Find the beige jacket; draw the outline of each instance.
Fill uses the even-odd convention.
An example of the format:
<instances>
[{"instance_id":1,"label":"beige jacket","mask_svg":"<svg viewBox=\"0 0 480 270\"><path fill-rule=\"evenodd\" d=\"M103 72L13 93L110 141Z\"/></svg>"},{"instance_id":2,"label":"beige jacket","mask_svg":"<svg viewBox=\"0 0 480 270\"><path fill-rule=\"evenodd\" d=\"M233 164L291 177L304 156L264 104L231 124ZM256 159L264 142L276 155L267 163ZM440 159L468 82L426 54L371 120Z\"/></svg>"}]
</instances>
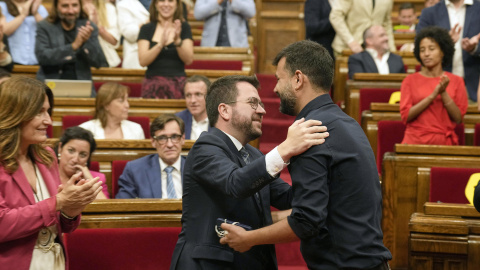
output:
<instances>
[{"instance_id":1,"label":"beige jacket","mask_svg":"<svg viewBox=\"0 0 480 270\"><path fill-rule=\"evenodd\" d=\"M363 32L372 25L382 25L385 29L388 35L390 48L391 51L396 51L392 28L391 16L393 0L375 0L375 7L372 11L372 0L335 0L329 17L331 23L336 32L336 35L332 43L332 47L336 53L341 53L344 49L348 49L348 43L356 40L360 45L363 41Z\"/></svg>"}]
</instances>

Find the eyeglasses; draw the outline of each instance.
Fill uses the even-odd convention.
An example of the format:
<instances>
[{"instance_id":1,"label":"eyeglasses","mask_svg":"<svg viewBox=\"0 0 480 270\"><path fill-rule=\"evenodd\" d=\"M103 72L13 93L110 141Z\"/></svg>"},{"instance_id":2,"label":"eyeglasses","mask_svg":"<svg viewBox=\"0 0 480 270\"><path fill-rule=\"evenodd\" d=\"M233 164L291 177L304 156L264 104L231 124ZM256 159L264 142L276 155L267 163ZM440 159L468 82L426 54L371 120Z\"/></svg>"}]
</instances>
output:
<instances>
[{"instance_id":1,"label":"eyeglasses","mask_svg":"<svg viewBox=\"0 0 480 270\"><path fill-rule=\"evenodd\" d=\"M164 135L158 136L153 136L153 140L154 138L158 143L162 145L167 143L170 138L171 142L175 144L180 142L180 140L182 137L182 135L177 134L171 135L173 136L168 137Z\"/></svg>"},{"instance_id":2,"label":"eyeglasses","mask_svg":"<svg viewBox=\"0 0 480 270\"><path fill-rule=\"evenodd\" d=\"M264 103L259 100L259 99L255 97L251 97L246 101L242 101L236 100L238 101L225 102L225 104L231 104L239 102L245 102L249 104L250 104L252 109L255 110L259 107L257 106L260 105L263 109L264 107Z\"/></svg>"},{"instance_id":3,"label":"eyeglasses","mask_svg":"<svg viewBox=\"0 0 480 270\"><path fill-rule=\"evenodd\" d=\"M194 97L199 98L204 98L205 96L205 94L201 93L192 93L194 94L188 93L190 94L186 94L185 97L186 99L190 99Z\"/></svg>"}]
</instances>

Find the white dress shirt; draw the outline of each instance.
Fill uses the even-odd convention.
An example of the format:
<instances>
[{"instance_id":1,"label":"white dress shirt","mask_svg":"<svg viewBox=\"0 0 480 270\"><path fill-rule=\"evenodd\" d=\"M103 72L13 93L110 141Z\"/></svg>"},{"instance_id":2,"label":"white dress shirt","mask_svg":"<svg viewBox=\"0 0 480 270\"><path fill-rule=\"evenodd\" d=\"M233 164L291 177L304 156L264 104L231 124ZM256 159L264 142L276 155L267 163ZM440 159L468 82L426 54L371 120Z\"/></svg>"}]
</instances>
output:
<instances>
[{"instance_id":1,"label":"white dress shirt","mask_svg":"<svg viewBox=\"0 0 480 270\"><path fill-rule=\"evenodd\" d=\"M181 156L179 156L176 162L172 165L166 165L160 157L159 159L161 174L162 196L162 198L168 198L167 185L167 174L164 169L169 166L171 166L175 169L172 172L172 179L174 184L175 192L178 200L182 198L183 190L181 176Z\"/></svg>"},{"instance_id":2,"label":"white dress shirt","mask_svg":"<svg viewBox=\"0 0 480 270\"><path fill-rule=\"evenodd\" d=\"M464 69L462 51L461 42L463 38L463 32L465 19L466 9L466 5L472 5L474 0L464 0L464 2L459 8L455 8L454 4L448 0L446 0L445 3L447 8L450 24L451 30L458 23L461 28L460 34L458 39L454 46L455 50L453 57L452 69L452 73L461 77L464 77Z\"/></svg>"},{"instance_id":3,"label":"white dress shirt","mask_svg":"<svg viewBox=\"0 0 480 270\"><path fill-rule=\"evenodd\" d=\"M209 123L208 117L207 116L204 120L200 121L197 122L193 116L192 117L192 123L190 139L193 140L199 139L198 138L203 131L208 131Z\"/></svg>"},{"instance_id":4,"label":"white dress shirt","mask_svg":"<svg viewBox=\"0 0 480 270\"><path fill-rule=\"evenodd\" d=\"M289 162L285 163L281 157L277 149L277 147L275 147L275 148L268 153L267 153L265 157L266 167L267 172L273 177L274 177L284 169L289 163ZM239 152L241 148L243 148L243 145L234 137L224 132L232 141L236 147Z\"/></svg>"},{"instance_id":5,"label":"white dress shirt","mask_svg":"<svg viewBox=\"0 0 480 270\"><path fill-rule=\"evenodd\" d=\"M384 53L381 59L378 58L378 52L375 50L370 48L366 48L366 50L372 57L377 67L378 73L381 74L389 74L389 67L387 62L389 57L390 52L388 52Z\"/></svg>"}]
</instances>

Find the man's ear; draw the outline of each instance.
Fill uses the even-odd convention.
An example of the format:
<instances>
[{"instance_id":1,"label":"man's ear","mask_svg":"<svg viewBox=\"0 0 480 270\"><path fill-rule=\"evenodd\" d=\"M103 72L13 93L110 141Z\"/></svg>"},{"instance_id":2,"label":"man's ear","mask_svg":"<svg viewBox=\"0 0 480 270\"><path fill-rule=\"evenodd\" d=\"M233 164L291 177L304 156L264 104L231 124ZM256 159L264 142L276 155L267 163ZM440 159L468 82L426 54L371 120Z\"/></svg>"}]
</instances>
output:
<instances>
[{"instance_id":1,"label":"man's ear","mask_svg":"<svg viewBox=\"0 0 480 270\"><path fill-rule=\"evenodd\" d=\"M294 89L297 90L298 90L303 87L303 85L305 81L305 76L300 70L296 70L295 73L295 85Z\"/></svg>"},{"instance_id":2,"label":"man's ear","mask_svg":"<svg viewBox=\"0 0 480 270\"><path fill-rule=\"evenodd\" d=\"M231 107L224 103L220 103L218 107L219 117L220 117L225 121L229 121L231 117Z\"/></svg>"},{"instance_id":3,"label":"man's ear","mask_svg":"<svg viewBox=\"0 0 480 270\"><path fill-rule=\"evenodd\" d=\"M156 148L156 140L152 137L151 139L151 143L153 148Z\"/></svg>"}]
</instances>

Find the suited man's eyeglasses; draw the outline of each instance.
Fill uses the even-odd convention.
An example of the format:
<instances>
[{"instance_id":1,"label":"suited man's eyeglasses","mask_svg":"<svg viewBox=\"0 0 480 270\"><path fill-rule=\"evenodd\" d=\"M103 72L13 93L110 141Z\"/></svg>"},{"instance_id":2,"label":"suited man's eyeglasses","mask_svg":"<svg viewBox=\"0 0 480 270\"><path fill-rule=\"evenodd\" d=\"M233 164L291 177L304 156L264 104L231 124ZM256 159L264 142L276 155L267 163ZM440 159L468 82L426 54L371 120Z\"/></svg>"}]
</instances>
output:
<instances>
[{"instance_id":1,"label":"suited man's eyeglasses","mask_svg":"<svg viewBox=\"0 0 480 270\"><path fill-rule=\"evenodd\" d=\"M170 139L172 143L179 143L181 138L182 138L182 135L177 134L171 135L173 136L168 137L164 135L158 136L153 136L153 140L154 138L158 143L162 145L167 143L168 141L168 139Z\"/></svg>"},{"instance_id":2,"label":"suited man's eyeglasses","mask_svg":"<svg viewBox=\"0 0 480 270\"><path fill-rule=\"evenodd\" d=\"M258 108L258 104L259 105L263 108L264 108L264 104L258 98L254 97L251 97L247 99L249 100L244 101L236 100L238 101L225 102L225 104L231 104L239 102L244 102L250 104L252 109L255 110Z\"/></svg>"}]
</instances>

